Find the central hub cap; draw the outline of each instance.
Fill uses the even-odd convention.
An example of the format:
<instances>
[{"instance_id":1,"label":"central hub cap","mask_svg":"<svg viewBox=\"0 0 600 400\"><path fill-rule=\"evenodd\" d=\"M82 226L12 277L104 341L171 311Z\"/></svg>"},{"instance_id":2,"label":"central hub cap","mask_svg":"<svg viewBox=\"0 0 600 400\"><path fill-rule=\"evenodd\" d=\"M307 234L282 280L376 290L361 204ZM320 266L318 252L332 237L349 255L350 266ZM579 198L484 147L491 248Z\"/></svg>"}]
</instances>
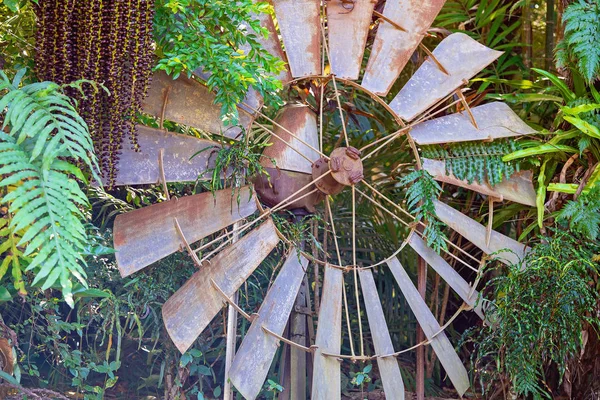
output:
<instances>
[{"instance_id":1,"label":"central hub cap","mask_svg":"<svg viewBox=\"0 0 600 400\"><path fill-rule=\"evenodd\" d=\"M342 191L345 186L351 186L361 181L364 177L360 151L353 147L338 147L331 153L329 161L322 157L313 164L312 169L312 175L315 180L331 170L331 174L322 178L315 182L315 186L322 192L329 195L333 195Z\"/></svg>"}]
</instances>

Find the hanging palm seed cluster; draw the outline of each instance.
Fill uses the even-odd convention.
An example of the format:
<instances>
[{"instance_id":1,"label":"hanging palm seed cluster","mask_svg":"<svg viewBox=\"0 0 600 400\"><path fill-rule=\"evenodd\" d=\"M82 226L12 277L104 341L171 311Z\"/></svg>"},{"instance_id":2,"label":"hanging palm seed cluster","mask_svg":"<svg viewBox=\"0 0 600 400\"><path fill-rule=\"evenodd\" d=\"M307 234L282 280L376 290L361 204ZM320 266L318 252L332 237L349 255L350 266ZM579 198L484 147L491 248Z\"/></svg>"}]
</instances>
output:
<instances>
[{"instance_id":1,"label":"hanging palm seed cluster","mask_svg":"<svg viewBox=\"0 0 600 400\"><path fill-rule=\"evenodd\" d=\"M135 129L135 115L140 110L149 82L153 57L152 25L154 10L154 0L56 0L52 1L40 1L37 7L38 29L36 66L39 79L53 81L61 84L80 79L87 79L103 85L109 90L97 90L87 84L84 94L73 93L79 102L79 110L89 127L108 187L112 186L119 154L124 145L137 149Z\"/></svg>"}]
</instances>

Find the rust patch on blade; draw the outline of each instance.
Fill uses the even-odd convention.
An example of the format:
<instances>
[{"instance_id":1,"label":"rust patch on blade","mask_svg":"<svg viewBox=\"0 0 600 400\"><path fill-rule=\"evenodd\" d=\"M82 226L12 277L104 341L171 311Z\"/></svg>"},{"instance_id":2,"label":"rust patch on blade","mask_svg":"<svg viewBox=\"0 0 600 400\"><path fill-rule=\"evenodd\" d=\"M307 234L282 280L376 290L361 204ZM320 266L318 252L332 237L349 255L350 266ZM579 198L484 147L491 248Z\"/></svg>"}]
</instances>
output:
<instances>
[{"instance_id":1,"label":"rust patch on blade","mask_svg":"<svg viewBox=\"0 0 600 400\"><path fill-rule=\"evenodd\" d=\"M338 360L332 357L323 356L322 352L333 354L341 354L341 338L343 274L342 270L326 266L322 290L323 296L320 305L316 338L315 344L317 348L314 355L314 364L312 382L312 398L334 400L341 398L341 384L340 364Z\"/></svg>"},{"instance_id":2,"label":"rust patch on blade","mask_svg":"<svg viewBox=\"0 0 600 400\"><path fill-rule=\"evenodd\" d=\"M394 349L378 294L377 288L375 284L372 271L369 269L363 269L359 273L362 292L372 338L376 354L381 355L385 355L394 353ZM404 399L404 385L397 359L394 357L379 357L377 362L386 398L400 400Z\"/></svg>"},{"instance_id":3,"label":"rust patch on blade","mask_svg":"<svg viewBox=\"0 0 600 400\"><path fill-rule=\"evenodd\" d=\"M136 127L139 151L132 150L127 137L123 141L123 148L117 166L118 171L114 185L134 185L158 183L160 178L159 159L160 150L163 149L163 164L166 182L175 182L194 181L200 175L208 169L214 167L214 160L209 158L210 151L206 151L191 158L198 151L214 146L221 146L217 143L212 141L199 139L189 135L178 134L140 125Z\"/></svg>"},{"instance_id":4,"label":"rust patch on blade","mask_svg":"<svg viewBox=\"0 0 600 400\"><path fill-rule=\"evenodd\" d=\"M248 216L255 212L257 208L254 196L250 196L250 190L247 186L241 189L241 200L239 208L229 189L217 191L214 196L209 192L172 200L142 208L117 216L114 225L113 241L116 252L117 265L122 276L127 276L171 254L179 249L183 245L175 227L174 218L178 220L186 239L191 243L195 242Z\"/></svg>"},{"instance_id":5,"label":"rust patch on blade","mask_svg":"<svg viewBox=\"0 0 600 400\"><path fill-rule=\"evenodd\" d=\"M307 259L300 255L292 248L275 281L268 292L258 312L259 316L254 320L236 354L229 372L232 383L245 398L252 399L257 397L267 376L269 369L278 347L279 340L262 329L263 325L268 329L278 335L282 335L291 311L308 263Z\"/></svg>"},{"instance_id":6,"label":"rust patch on blade","mask_svg":"<svg viewBox=\"0 0 600 400\"><path fill-rule=\"evenodd\" d=\"M450 94L500 56L502 52L493 50L479 43L464 33L454 33L443 40L432 53L449 74L442 72L434 61L427 59L419 68L391 102L390 106L400 118L406 121L410 121Z\"/></svg>"},{"instance_id":7,"label":"rust patch on blade","mask_svg":"<svg viewBox=\"0 0 600 400\"><path fill-rule=\"evenodd\" d=\"M274 0L273 4L277 18L292 76L295 78L311 75L317 75L321 73L321 57L320 4L320 0Z\"/></svg>"},{"instance_id":8,"label":"rust patch on blade","mask_svg":"<svg viewBox=\"0 0 600 400\"><path fill-rule=\"evenodd\" d=\"M238 127L226 127L221 120L221 106L214 104L215 96L208 88L195 80L182 75L174 80L162 70L153 74L147 97L142 103L143 111L160 118L164 115L164 119L190 126L210 133L219 134L235 139L241 131ZM245 127L249 127L253 121L252 117L245 113L240 111L240 124Z\"/></svg>"},{"instance_id":9,"label":"rust patch on blade","mask_svg":"<svg viewBox=\"0 0 600 400\"><path fill-rule=\"evenodd\" d=\"M371 1L356 1L348 5L348 3L340 0L331 0L327 2L327 15L329 50L331 67L331 71L338 77L353 80L357 79L359 75L362 60L370 25L375 2Z\"/></svg>"},{"instance_id":10,"label":"rust patch on blade","mask_svg":"<svg viewBox=\"0 0 600 400\"><path fill-rule=\"evenodd\" d=\"M319 145L318 138L318 131L316 114L305 106L291 105L285 107L276 118L276 122L284 128L275 125L273 131L277 136L271 136L270 141L271 145L265 148L261 162L263 166L272 168L276 167L285 170L310 174L312 173L311 165L319 158L319 154L286 131L286 129L306 143L307 143L317 150ZM277 163L273 165L272 159Z\"/></svg>"},{"instance_id":11,"label":"rust patch on blade","mask_svg":"<svg viewBox=\"0 0 600 400\"><path fill-rule=\"evenodd\" d=\"M401 31L388 22L381 21L372 48L370 56L361 85L379 95L386 95L402 71L441 9L446 0L399 0L386 2L383 12L385 17L402 27L406 31Z\"/></svg>"},{"instance_id":12,"label":"rust patch on blade","mask_svg":"<svg viewBox=\"0 0 600 400\"><path fill-rule=\"evenodd\" d=\"M224 300L221 295L211 284L211 278L228 297L232 297L236 291L276 246L279 241L276 229L272 221L268 220L235 243L225 248L199 270L172 296L164 304L162 310L163 319L167 330L176 347L183 353L189 348L223 306Z\"/></svg>"}]
</instances>

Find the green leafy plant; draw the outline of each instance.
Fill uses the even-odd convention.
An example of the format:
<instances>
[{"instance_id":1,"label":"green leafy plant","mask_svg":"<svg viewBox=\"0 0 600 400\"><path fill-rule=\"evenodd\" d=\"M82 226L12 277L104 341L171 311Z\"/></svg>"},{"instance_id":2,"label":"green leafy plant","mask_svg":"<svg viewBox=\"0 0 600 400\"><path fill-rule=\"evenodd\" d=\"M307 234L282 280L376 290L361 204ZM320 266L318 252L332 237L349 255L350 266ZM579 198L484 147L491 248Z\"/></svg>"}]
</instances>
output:
<instances>
[{"instance_id":1,"label":"green leafy plant","mask_svg":"<svg viewBox=\"0 0 600 400\"><path fill-rule=\"evenodd\" d=\"M589 323L597 329L600 322L595 311L598 298L597 289L589 282L598 276L597 265L593 260L600 247L597 243L584 239L580 239L568 232L552 231L553 237L546 237L529 252L522 263L511 265L495 272L496 277L489 280L483 290L491 300L491 306L486 310L488 325L468 331L464 337L473 342L475 350L472 356L473 364L483 392L498 384L507 385L519 396L532 396L536 399L544 397L550 398L546 381L546 371L553 366L561 378L565 372L568 362L579 355L582 344L581 333ZM495 263L489 263L485 270L491 271Z\"/></svg>"},{"instance_id":2,"label":"green leafy plant","mask_svg":"<svg viewBox=\"0 0 600 400\"><path fill-rule=\"evenodd\" d=\"M593 241L597 239L600 232L600 185L595 185L589 192L584 193L575 200L567 202L558 213L557 218L558 221L568 221L570 229L579 233Z\"/></svg>"},{"instance_id":3,"label":"green leafy plant","mask_svg":"<svg viewBox=\"0 0 600 400\"><path fill-rule=\"evenodd\" d=\"M519 149L520 147L517 141L510 140L497 140L490 143L478 142L468 142L443 145L431 145L423 146L422 151L423 156L427 158L445 161L446 174L452 174L459 179L468 181L470 184L474 181L481 183L488 183L493 186L508 178L517 171L519 170L519 164L515 162L508 162L503 161L502 157Z\"/></svg>"},{"instance_id":4,"label":"green leafy plant","mask_svg":"<svg viewBox=\"0 0 600 400\"><path fill-rule=\"evenodd\" d=\"M276 399L278 394L279 393L280 393L284 390L283 386L282 386L273 380L269 378L265 384L265 388L267 391L271 396L271 398Z\"/></svg>"},{"instance_id":5,"label":"green leafy plant","mask_svg":"<svg viewBox=\"0 0 600 400\"><path fill-rule=\"evenodd\" d=\"M577 68L588 83L592 83L597 78L600 73L600 48L597 46L600 41L600 4L595 0L579 0L569 5L565 10L563 15L564 33L564 38L556 48L556 60L558 68L563 68L568 66L572 63L576 64Z\"/></svg>"},{"instance_id":6,"label":"green leafy plant","mask_svg":"<svg viewBox=\"0 0 600 400\"><path fill-rule=\"evenodd\" d=\"M438 198L442 191L441 187L427 171L422 170L415 170L400 179L399 183L406 188L406 200L409 211L415 215L415 221L425 221L425 228L423 233L427 241L427 245L439 252L443 249L447 249L446 236L442 230L443 224L437 219L435 209L434 200Z\"/></svg>"},{"instance_id":7,"label":"green leafy plant","mask_svg":"<svg viewBox=\"0 0 600 400\"><path fill-rule=\"evenodd\" d=\"M77 164L87 167L97 179L98 168L87 126L76 110L73 101L63 93L65 88L51 82L35 83L19 87L26 70L20 70L11 82L4 72L0 71L0 93L4 93L0 100L4 131L0 132L0 187L7 191L1 202L8 206L7 221L0 232L4 240L1 249L4 256L0 277L11 267L16 288L21 292L25 289L20 277L25 264L27 271L36 271L33 284L42 283L42 289L50 288L58 281L66 301L73 307L72 275L85 286L85 261L83 255L88 242L83 222L87 219L84 209L88 206L87 198L80 188L77 180L87 181Z\"/></svg>"},{"instance_id":8,"label":"green leafy plant","mask_svg":"<svg viewBox=\"0 0 600 400\"><path fill-rule=\"evenodd\" d=\"M249 88L253 88L263 95L266 105L276 106L281 101L275 92L283 86L276 76L284 67L283 61L272 55L261 46L258 36L268 36L268 30L260 25L255 15L268 12L269 4L262 2L255 2L251 0L229 1L195 0L159 0L157 4L154 22L155 28L155 37L159 46L160 57L156 68L164 71L175 78L185 72L190 78L195 70L205 79L208 88L216 92L215 103L222 104L222 115L225 121L236 124L238 119L237 105L243 101Z\"/></svg>"}]
</instances>

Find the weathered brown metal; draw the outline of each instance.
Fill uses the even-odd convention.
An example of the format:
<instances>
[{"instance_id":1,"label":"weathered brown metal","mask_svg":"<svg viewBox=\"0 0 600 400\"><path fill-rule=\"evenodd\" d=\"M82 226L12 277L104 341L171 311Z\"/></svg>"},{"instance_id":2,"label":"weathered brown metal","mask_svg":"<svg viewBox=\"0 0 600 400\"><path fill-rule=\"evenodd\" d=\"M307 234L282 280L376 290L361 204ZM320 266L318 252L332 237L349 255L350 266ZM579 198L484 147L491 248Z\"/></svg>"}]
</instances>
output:
<instances>
[{"instance_id":1,"label":"weathered brown metal","mask_svg":"<svg viewBox=\"0 0 600 400\"><path fill-rule=\"evenodd\" d=\"M481 140L487 140L533 134L538 133L521 120L506 103L496 102L491 102L470 109L477 124L476 128L472 123L468 113L457 113L426 121L418 124L411 129L410 134L414 141L420 145L461 142Z\"/></svg>"},{"instance_id":2,"label":"weathered brown metal","mask_svg":"<svg viewBox=\"0 0 600 400\"><path fill-rule=\"evenodd\" d=\"M190 126L208 132L232 138L236 138L242 130L238 127L225 126L221 118L221 107L213 103L215 99L215 95L200 83L183 75L174 80L161 70L153 74L151 84L148 90L148 94L142 105L144 111L157 117ZM252 116L240 111L239 122L241 126L249 128L253 121Z\"/></svg>"},{"instance_id":3,"label":"weathered brown metal","mask_svg":"<svg viewBox=\"0 0 600 400\"><path fill-rule=\"evenodd\" d=\"M324 157L319 159L313 164L312 169L312 177L315 181L315 185L321 193L328 195L334 195L339 193L343 190L345 186L341 183L334 179L330 171L329 161ZM317 182L317 178L320 178ZM323 177L323 175L327 175Z\"/></svg>"},{"instance_id":4,"label":"weathered brown metal","mask_svg":"<svg viewBox=\"0 0 600 400\"><path fill-rule=\"evenodd\" d=\"M333 178L343 185L350 186L359 182L364 178L363 171L363 166L360 157L361 154L359 150L353 147L338 147L330 154L329 167Z\"/></svg>"},{"instance_id":5,"label":"weathered brown metal","mask_svg":"<svg viewBox=\"0 0 600 400\"><path fill-rule=\"evenodd\" d=\"M526 171L517 172L508 179L505 179L500 183L492 187L487 182L481 183L474 182L469 183L465 180L460 180L451 174L447 175L446 172L445 161L438 160L422 159L422 167L431 174L436 180L465 188L470 190L502 200L508 200L523 204L535 206L536 198L536 193L532 181L532 171Z\"/></svg>"},{"instance_id":6,"label":"weathered brown metal","mask_svg":"<svg viewBox=\"0 0 600 400\"><path fill-rule=\"evenodd\" d=\"M432 53L449 74L442 72L435 62L430 59L426 60L404 86L390 104L390 106L400 118L406 121L411 121L418 115L424 112L440 100L447 96L500 56L502 52L493 50L481 44L463 33L454 33L443 40Z\"/></svg>"},{"instance_id":7,"label":"weathered brown metal","mask_svg":"<svg viewBox=\"0 0 600 400\"><path fill-rule=\"evenodd\" d=\"M315 149L319 148L319 141L316 114L307 107L299 105L289 105L284 108L275 120L280 126L275 125L273 131L276 134L271 136L270 141L271 145L264 150L261 164L266 167L277 167L281 169L309 174L312 173L311 164L319 158L319 154L304 143L307 143ZM277 164L274 165L272 160ZM293 133L293 137L289 132Z\"/></svg>"},{"instance_id":8,"label":"weathered brown metal","mask_svg":"<svg viewBox=\"0 0 600 400\"><path fill-rule=\"evenodd\" d=\"M504 235L492 230L488 246L487 241L487 231L486 227L451 207L434 199L435 208L437 217L455 231L481 249L484 253L489 254L495 253L496 258L506 264L519 263L530 249L526 246Z\"/></svg>"},{"instance_id":9,"label":"weathered brown metal","mask_svg":"<svg viewBox=\"0 0 600 400\"><path fill-rule=\"evenodd\" d=\"M312 382L312 400L335 400L341 398L341 383L340 362L335 358L325 356L321 353L339 354L341 350L342 301L343 281L343 270L326 266L323 283L322 298L319 311L317 333L315 343L317 349L314 354L314 364Z\"/></svg>"},{"instance_id":10,"label":"weathered brown metal","mask_svg":"<svg viewBox=\"0 0 600 400\"><path fill-rule=\"evenodd\" d=\"M449 340L434 316L414 285L410 278L397 258L393 257L386 261L399 286L406 300L409 305L427 338L431 341L431 345L447 374L454 386L459 396L463 395L469 387L469 380L467 372L465 368Z\"/></svg>"},{"instance_id":11,"label":"weathered brown metal","mask_svg":"<svg viewBox=\"0 0 600 400\"><path fill-rule=\"evenodd\" d=\"M420 1L410 0L387 0L383 14L388 20L393 21L405 31L400 29L389 22L381 21L372 48L370 56L361 85L367 89L379 95L386 95L414 52L446 0L424 0Z\"/></svg>"},{"instance_id":12,"label":"weathered brown metal","mask_svg":"<svg viewBox=\"0 0 600 400\"><path fill-rule=\"evenodd\" d=\"M250 327L239 348L229 372L232 383L245 399L255 399L258 395L266 378L275 353L279 345L279 339L263 330L263 326L277 335L282 335L294 303L308 263L307 259L300 255L296 250L292 248L276 279L264 299L256 317Z\"/></svg>"},{"instance_id":13,"label":"weathered brown metal","mask_svg":"<svg viewBox=\"0 0 600 400\"><path fill-rule=\"evenodd\" d=\"M327 12L327 19L329 50L329 55L331 66L331 72L338 77L351 80L356 80L359 76L362 59L371 22L375 1L353 1L331 0L326 2Z\"/></svg>"},{"instance_id":14,"label":"weathered brown metal","mask_svg":"<svg viewBox=\"0 0 600 400\"><path fill-rule=\"evenodd\" d=\"M172 200L142 208L117 216L114 223L113 239L116 256L117 265L122 276L127 276L177 251L183 244L175 226L174 218L178 220L186 239L191 243L195 242L248 216L255 212L257 208L255 198L251 194L249 187L243 187L240 193L241 202L238 206L229 189L217 191L214 195L209 192Z\"/></svg>"},{"instance_id":15,"label":"weathered brown metal","mask_svg":"<svg viewBox=\"0 0 600 400\"><path fill-rule=\"evenodd\" d=\"M166 329L177 348L183 353L189 348L223 306L223 299L221 294L216 290L211 282L212 279L228 297L232 297L236 291L276 246L279 240L276 229L272 221L268 220L235 243L225 248L199 270L172 296L164 304L162 310L163 319Z\"/></svg>"},{"instance_id":16,"label":"weathered brown metal","mask_svg":"<svg viewBox=\"0 0 600 400\"><path fill-rule=\"evenodd\" d=\"M414 233L409 240L409 245L432 267L463 300L467 305L474 307L474 310L479 317L483 319L484 315L482 309L481 302L476 305L479 294L477 290L472 290L470 285L437 253L426 244L424 240Z\"/></svg>"},{"instance_id":17,"label":"weathered brown metal","mask_svg":"<svg viewBox=\"0 0 600 400\"><path fill-rule=\"evenodd\" d=\"M274 168L264 167L270 176L260 175L253 182L257 193L261 202L269 207L275 207L290 196L309 184L313 179L311 175ZM285 208L289 210L303 208L311 213L316 211L315 206L325 198L321 193L317 192L302 198L302 196L314 190L314 184L294 196L300 200L290 202Z\"/></svg>"},{"instance_id":18,"label":"weathered brown metal","mask_svg":"<svg viewBox=\"0 0 600 400\"><path fill-rule=\"evenodd\" d=\"M371 334L376 354L381 355L386 355L393 354L394 350L380 300L371 269L363 269L359 273L363 297ZM394 357L377 357L377 363L383 386L384 391L386 398L404 400L404 385L397 359Z\"/></svg>"},{"instance_id":19,"label":"weathered brown metal","mask_svg":"<svg viewBox=\"0 0 600 400\"><path fill-rule=\"evenodd\" d=\"M132 150L128 137L124 139L123 147L117 165L118 172L114 180L114 185L134 185L158 183L160 178L159 158L161 148L163 152L163 166L167 182L176 182L193 181L200 175L208 169L214 167L214 157L210 159L210 150L205 151L192 158L195 153L214 146L221 146L216 142L201 139L188 135L177 134L161 130L139 125L136 128L139 151Z\"/></svg>"},{"instance_id":20,"label":"weathered brown metal","mask_svg":"<svg viewBox=\"0 0 600 400\"><path fill-rule=\"evenodd\" d=\"M282 48L281 43L272 18L269 13L261 13L255 16L259 20L262 27L268 30L269 34L267 38L257 33L257 41L262 44L263 48L268 51L272 55L286 61L286 57ZM284 84L290 81L292 78L288 65L278 76L278 79Z\"/></svg>"},{"instance_id":21,"label":"weathered brown metal","mask_svg":"<svg viewBox=\"0 0 600 400\"><path fill-rule=\"evenodd\" d=\"M292 76L295 78L321 74L321 35L320 0L273 0L273 4L284 45Z\"/></svg>"}]
</instances>

